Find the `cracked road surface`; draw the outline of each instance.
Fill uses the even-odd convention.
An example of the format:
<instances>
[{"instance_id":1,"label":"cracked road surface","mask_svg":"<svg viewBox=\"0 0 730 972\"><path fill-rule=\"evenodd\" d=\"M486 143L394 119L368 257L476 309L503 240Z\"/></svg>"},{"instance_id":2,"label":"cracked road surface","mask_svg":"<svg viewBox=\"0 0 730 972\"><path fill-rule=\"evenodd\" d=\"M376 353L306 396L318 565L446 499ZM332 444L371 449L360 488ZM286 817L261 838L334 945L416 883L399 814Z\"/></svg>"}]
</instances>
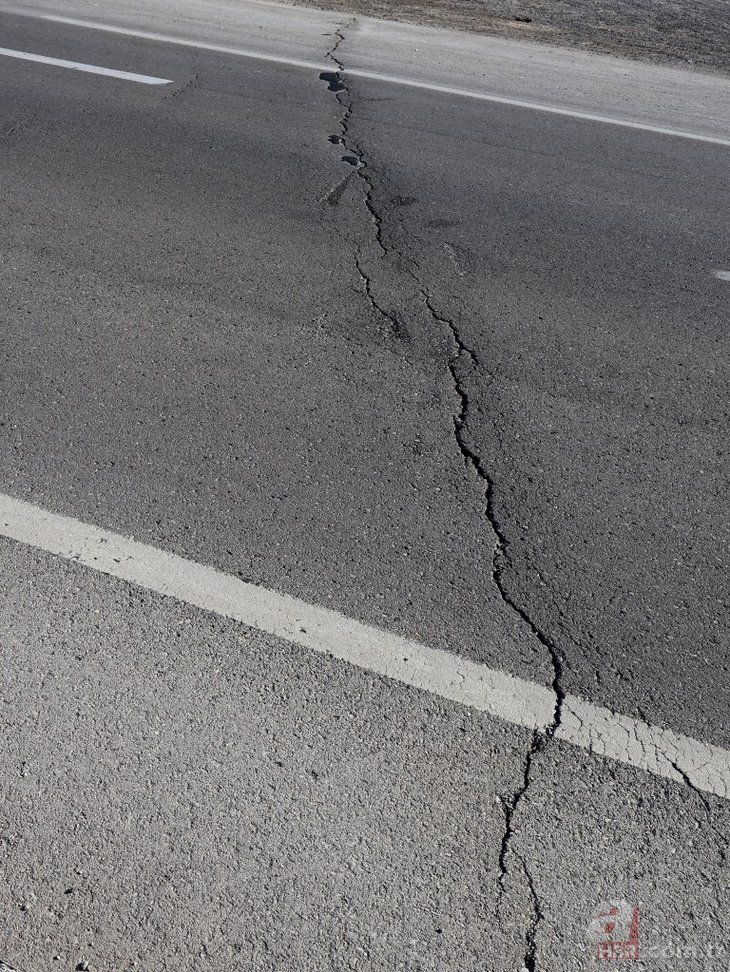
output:
<instances>
[{"instance_id":1,"label":"cracked road surface","mask_svg":"<svg viewBox=\"0 0 730 972\"><path fill-rule=\"evenodd\" d=\"M730 256L727 228L728 86L723 80L480 41L284 8L187 2L119 6L116 24L125 29L177 35L186 45L4 12L2 47L75 63L75 70L0 55L2 401L0 492L209 566L233 577L539 686L549 693L551 715L537 731L291 643L277 635L16 541L0 528L2 788L0 803L0 958L18 969L353 969L489 972L600 968L588 926L615 900L639 909L641 958L646 969L728 968L728 800L697 787L679 759L669 780L565 740L575 700L727 750L730 746L727 640L727 334ZM41 9L74 18L102 15L80 1ZM550 103L546 112L484 99L487 81L499 97ZM100 65L169 83L138 83L89 71ZM443 92L450 80L473 88L471 96Z\"/></svg>"}]
</instances>

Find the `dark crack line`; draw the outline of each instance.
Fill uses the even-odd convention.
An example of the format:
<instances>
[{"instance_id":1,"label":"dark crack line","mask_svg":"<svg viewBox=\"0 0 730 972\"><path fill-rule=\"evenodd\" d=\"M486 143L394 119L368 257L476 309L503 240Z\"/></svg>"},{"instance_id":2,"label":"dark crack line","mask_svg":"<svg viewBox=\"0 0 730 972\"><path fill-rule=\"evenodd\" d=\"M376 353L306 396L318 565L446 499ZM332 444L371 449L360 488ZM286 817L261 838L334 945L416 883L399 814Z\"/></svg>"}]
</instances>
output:
<instances>
[{"instance_id":1,"label":"dark crack line","mask_svg":"<svg viewBox=\"0 0 730 972\"><path fill-rule=\"evenodd\" d=\"M505 588L502 575L504 562L509 560L509 542L495 510L494 484L480 456L467 441L470 410L470 400L463 383L462 363L466 358L468 370L480 365L476 355L464 342L455 323L450 319L438 314L428 291L422 290L423 299L433 319L439 324L448 328L455 350L449 359L448 367L459 402L459 407L453 419L455 439L467 467L472 469L484 487L486 502L486 517L496 538L493 554L491 576L503 602L520 618L547 651L553 672L552 687L555 697L555 705L551 722L545 729L545 737L552 738L561 723L562 709L566 694L562 686L563 674L562 660L555 644L532 620L525 610L514 600Z\"/></svg>"},{"instance_id":2,"label":"dark crack line","mask_svg":"<svg viewBox=\"0 0 730 972\"><path fill-rule=\"evenodd\" d=\"M514 817L532 782L532 773L537 757L547 747L550 736L546 733L535 730L532 736L531 743L525 758L521 784L510 796L501 798L505 822L498 860L499 866L497 912L499 916L507 887L507 882L510 872L509 860L511 856L517 859L521 866L527 883L532 905L532 916L525 933L525 953L523 963L527 972L537 972L537 937L544 915L531 873L524 858L511 846L515 834ZM554 733L556 727L551 727Z\"/></svg>"},{"instance_id":3,"label":"dark crack line","mask_svg":"<svg viewBox=\"0 0 730 972\"><path fill-rule=\"evenodd\" d=\"M525 861L513 849L512 844L515 833L514 818L531 785L533 767L538 756L546 747L561 724L565 692L562 682L563 676L562 660L554 643L532 620L523 608L514 601L505 588L502 575L504 562L508 560L508 540L495 512L494 485L479 454L472 447L467 440L470 409L469 395L464 386L464 375L480 365L477 356L465 343L457 326L453 320L437 313L428 290L422 289L422 297L433 320L449 330L454 350L448 361L448 367L459 404L453 420L455 438L466 467L472 469L483 486L486 502L485 514L495 536L491 570L493 582L503 602L519 617L547 651L553 671L552 687L555 697L555 703L550 724L542 731L534 731L525 758L520 786L508 796L503 797L504 827L499 854L498 900L497 911L501 909L510 870L509 862L511 853L520 861L528 884L533 905L533 916L526 932L524 965L528 972L537 970L537 932L544 917L531 875Z\"/></svg>"},{"instance_id":4,"label":"dark crack line","mask_svg":"<svg viewBox=\"0 0 730 972\"><path fill-rule=\"evenodd\" d=\"M499 880L500 901L506 890L506 882L509 872L509 857L512 839L514 835L513 818L518 805L530 786L532 765L534 757L538 753L544 738L535 730L532 737L531 744L526 756L523 767L523 775L520 787L508 797L503 797L502 801L505 823L498 860L500 869Z\"/></svg>"},{"instance_id":5,"label":"dark crack line","mask_svg":"<svg viewBox=\"0 0 730 972\"><path fill-rule=\"evenodd\" d=\"M364 155L359 145L352 139L350 131L350 121L353 109L353 102L343 62L337 55L338 48L345 40L344 31L356 21L351 22L335 31L336 42L325 55L327 59L332 61L336 68L335 72L321 72L320 79L327 82L329 90L334 92L337 100L343 110L339 123L339 144L354 160L354 167L358 176L364 184L366 208L374 224L376 240L384 257L388 253L382 237L382 218L376 209L373 202L374 186Z\"/></svg>"},{"instance_id":6,"label":"dark crack line","mask_svg":"<svg viewBox=\"0 0 730 972\"><path fill-rule=\"evenodd\" d=\"M397 337L403 337L400 321L378 303L372 292L371 279L362 266L360 250L355 253L354 261L357 271L361 278L366 296L372 308L388 322L393 333Z\"/></svg>"},{"instance_id":7,"label":"dark crack line","mask_svg":"<svg viewBox=\"0 0 730 972\"><path fill-rule=\"evenodd\" d=\"M676 761L667 757L669 763L690 790L696 794L703 806L705 811L710 829L714 834L716 838L718 846L718 853L723 867L727 862L727 849L728 841L716 825L713 814L711 805L704 793L695 786L689 776Z\"/></svg>"},{"instance_id":8,"label":"dark crack line","mask_svg":"<svg viewBox=\"0 0 730 972\"><path fill-rule=\"evenodd\" d=\"M470 444L468 434L471 404L464 382L465 375L481 365L476 355L466 344L455 322L437 313L430 294L412 267L406 267L419 289L432 320L442 328L447 328L453 345L453 351L448 360L448 369L458 401L458 408L453 417L454 437L466 467L472 470L483 487L486 502L485 515L495 538L490 575L502 601L522 622L547 652L553 673L552 682L555 703L549 726L534 732L524 761L522 778L518 789L502 799L505 823L499 854L499 879L498 914L505 894L511 855L520 861L531 896L532 916L525 934L525 968L530 972L537 971L537 934L544 916L532 877L525 861L513 848L515 815L531 784L535 761L553 738L561 723L564 699L562 659L552 639L535 624L527 612L509 595L503 580L504 565L509 562L509 540L496 512L494 484L481 457ZM375 240L384 259L394 249L387 245L383 233L383 220L374 202L375 189L368 162L360 145L351 137L350 126L354 103L346 78L346 68L336 53L345 39L344 26L336 31L337 40L327 55L337 69L332 72L324 72L319 76L327 82L343 109L338 142L351 157L350 161L363 184L365 205L374 227ZM364 269L359 249L354 258L370 305L388 321L395 334L401 334L402 328L397 319L378 304L373 295L371 278Z\"/></svg>"},{"instance_id":9,"label":"dark crack line","mask_svg":"<svg viewBox=\"0 0 730 972\"><path fill-rule=\"evenodd\" d=\"M537 894L532 876L526 862L520 855L516 855L521 865L529 888L532 906L532 917L525 936L525 952L523 962L525 972L537 972L537 937L539 928L544 919L544 914L539 896Z\"/></svg>"},{"instance_id":10,"label":"dark crack line","mask_svg":"<svg viewBox=\"0 0 730 972\"><path fill-rule=\"evenodd\" d=\"M681 766L665 752L661 751L663 756L688 788L695 794L703 806L707 819L709 827L717 839L718 855L723 866L727 864L728 858L728 839L718 827L715 821L711 804L704 792L693 783L691 778ZM651 724L650 720L642 707L637 705L636 709L640 719L647 725Z\"/></svg>"},{"instance_id":11,"label":"dark crack line","mask_svg":"<svg viewBox=\"0 0 730 972\"><path fill-rule=\"evenodd\" d=\"M468 432L471 404L464 382L467 375L482 365L474 351L468 347L454 321L436 312L431 294L422 282L416 269L419 265L417 258L386 242L382 218L375 203L375 187L369 162L361 146L351 135L350 124L353 111L353 101L344 65L336 53L345 39L345 31L354 21L336 31L337 40L326 56L337 70L321 73L343 110L339 125L341 134L330 139L349 154L347 159L363 186L365 206L374 228L374 237L382 259L394 253L401 259L404 270L418 287L432 320L449 334L454 348L446 364L459 403L453 418L454 437L466 468L472 470L483 487L486 502L485 515L495 538L492 557L491 577L502 601L521 621L546 651L552 671L551 684L555 702L549 725L533 732L525 757L520 785L511 793L501 798L504 815L504 829L500 845L497 911L499 917L507 888L511 858L519 863L526 882L531 904L531 915L525 933L524 969L528 972L538 972L538 935L545 916L532 875L525 859L513 846L516 815L532 784L536 762L551 742L562 722L565 699L563 661L555 643L532 619L507 591L503 576L505 565L510 564L509 541L496 511L494 482L479 454L470 443ZM387 321L395 334L401 334L404 329L398 320L377 303L372 290L372 277L366 272L359 247L353 259L371 307ZM727 861L726 842L713 820L711 804L677 763L669 760L675 772L702 801L711 827L718 840L719 851L723 864ZM345 186L341 183L329 192L337 193ZM329 193L321 201L330 202Z\"/></svg>"},{"instance_id":12,"label":"dark crack line","mask_svg":"<svg viewBox=\"0 0 730 972\"><path fill-rule=\"evenodd\" d=\"M165 90L159 101L160 104L176 99L187 92L198 84L200 80L200 76L196 68L198 64L198 56L197 51L193 50L191 54L191 62L194 72L185 82L174 86Z\"/></svg>"},{"instance_id":13,"label":"dark crack line","mask_svg":"<svg viewBox=\"0 0 730 972\"><path fill-rule=\"evenodd\" d=\"M182 85L171 90L168 95L164 96L161 100L171 100L179 97L188 91L198 83L200 79L199 74L195 73Z\"/></svg>"},{"instance_id":14,"label":"dark crack line","mask_svg":"<svg viewBox=\"0 0 730 972\"><path fill-rule=\"evenodd\" d=\"M343 63L337 56L337 50L345 38L343 28L336 31L338 40L326 55L335 65L337 70L331 74L324 72L320 75L320 79L328 81L329 89L334 91L337 100L343 109L343 114L340 120L340 145L354 160L353 164L357 174L363 184L364 190L365 205L374 227L376 241L383 257L389 253L383 238L383 220L374 203L374 184L365 155L359 143L352 138L350 130L350 121L353 109L353 102ZM332 84L333 78L337 84Z\"/></svg>"},{"instance_id":15,"label":"dark crack line","mask_svg":"<svg viewBox=\"0 0 730 972\"><path fill-rule=\"evenodd\" d=\"M390 253L383 237L383 220L374 203L374 186L367 160L361 147L352 137L350 130L350 121L353 109L353 102L343 62L337 55L338 48L345 40L345 30L356 22L352 21L335 31L336 41L325 56L335 65L336 71L320 73L320 79L327 82L328 90L332 91L343 110L339 123L339 133L337 141L346 154L343 158L352 166L363 187L364 204L373 226L374 237L382 259ZM359 249L355 256L355 266L363 284L365 294L374 312L385 320L396 337L401 338L406 336L405 328L396 316L386 310L376 299L373 292L372 277L367 271ZM324 197L322 201L336 203L350 175Z\"/></svg>"}]
</instances>

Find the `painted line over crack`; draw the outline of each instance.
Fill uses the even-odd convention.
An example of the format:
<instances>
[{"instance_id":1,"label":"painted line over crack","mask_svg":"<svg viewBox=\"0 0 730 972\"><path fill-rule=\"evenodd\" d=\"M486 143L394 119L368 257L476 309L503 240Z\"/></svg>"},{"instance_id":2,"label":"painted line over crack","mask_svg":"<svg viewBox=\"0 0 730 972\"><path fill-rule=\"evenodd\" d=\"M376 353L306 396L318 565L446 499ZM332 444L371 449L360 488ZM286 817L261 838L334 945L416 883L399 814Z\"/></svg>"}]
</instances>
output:
<instances>
[{"instance_id":1,"label":"painted line over crack","mask_svg":"<svg viewBox=\"0 0 730 972\"><path fill-rule=\"evenodd\" d=\"M0 48L0 56L40 63L48 66L59 67L76 71L111 77L118 79L131 81L147 85L166 85L172 83L171 80L129 72L78 62L4 48Z\"/></svg>"},{"instance_id":2,"label":"painted line over crack","mask_svg":"<svg viewBox=\"0 0 730 972\"><path fill-rule=\"evenodd\" d=\"M41 508L5 494L0 494L0 535L28 545L146 589L268 633L295 645L343 660L362 669L483 712L514 725L544 733L554 724L555 694L553 690L349 618L340 613L248 583L210 567L120 535ZM590 752L726 799L730 797L730 752L719 747L621 715L583 699L566 694L562 701L560 722L552 737Z\"/></svg>"},{"instance_id":3,"label":"painted line over crack","mask_svg":"<svg viewBox=\"0 0 730 972\"><path fill-rule=\"evenodd\" d=\"M730 147L730 137L713 136L671 127L647 124L597 113L584 112L554 105L507 97L356 68L342 68L347 75L395 85L417 88L445 95L468 98L491 103L537 111L598 123ZM30 15L26 12L12 10L20 15L38 16L42 19L59 23L183 46L315 70L321 72L331 70L330 65L199 41L189 40L169 35L103 24L97 22L51 14Z\"/></svg>"}]
</instances>

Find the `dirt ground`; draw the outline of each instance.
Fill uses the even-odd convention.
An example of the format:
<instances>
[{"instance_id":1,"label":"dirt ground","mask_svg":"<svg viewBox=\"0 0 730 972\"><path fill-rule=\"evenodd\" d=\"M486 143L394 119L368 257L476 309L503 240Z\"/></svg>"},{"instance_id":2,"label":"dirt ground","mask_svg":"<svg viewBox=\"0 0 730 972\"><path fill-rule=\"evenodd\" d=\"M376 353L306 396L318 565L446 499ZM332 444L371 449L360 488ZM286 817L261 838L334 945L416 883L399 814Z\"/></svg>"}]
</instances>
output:
<instances>
[{"instance_id":1,"label":"dirt ground","mask_svg":"<svg viewBox=\"0 0 730 972\"><path fill-rule=\"evenodd\" d=\"M530 40L670 64L677 64L730 75L730 0L310 0L294 0L298 4L355 14Z\"/></svg>"}]
</instances>

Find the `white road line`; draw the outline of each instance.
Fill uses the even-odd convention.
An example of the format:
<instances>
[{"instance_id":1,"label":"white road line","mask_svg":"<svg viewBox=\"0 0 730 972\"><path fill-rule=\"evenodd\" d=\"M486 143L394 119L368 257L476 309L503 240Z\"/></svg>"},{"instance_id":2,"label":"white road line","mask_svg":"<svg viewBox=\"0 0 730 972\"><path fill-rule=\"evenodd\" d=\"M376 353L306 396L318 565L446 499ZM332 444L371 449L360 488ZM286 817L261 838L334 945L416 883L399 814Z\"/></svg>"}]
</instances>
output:
<instances>
[{"instance_id":1,"label":"white road line","mask_svg":"<svg viewBox=\"0 0 730 972\"><path fill-rule=\"evenodd\" d=\"M169 80L123 71L30 53L3 48L0 48L0 55L18 59L36 62L52 66L65 68L83 72L107 76L149 85L163 85L173 83Z\"/></svg>"},{"instance_id":2,"label":"white road line","mask_svg":"<svg viewBox=\"0 0 730 972\"><path fill-rule=\"evenodd\" d=\"M214 569L65 516L58 515L0 493L0 535L85 565L95 570L236 621L314 651L339 658L358 667L470 707L524 728L543 730L551 723L556 699L549 689L350 619L337 612L247 583ZM616 713L572 695L564 701L562 723L554 737L594 753L680 783L690 782L693 787L730 800L730 751Z\"/></svg>"},{"instance_id":3,"label":"white road line","mask_svg":"<svg viewBox=\"0 0 730 972\"><path fill-rule=\"evenodd\" d=\"M730 281L730 271L726 270L716 270L712 272L716 278L725 281Z\"/></svg>"},{"instance_id":4,"label":"white road line","mask_svg":"<svg viewBox=\"0 0 730 972\"><path fill-rule=\"evenodd\" d=\"M730 138L703 135L679 129L651 125L598 114L584 112L528 101L493 95L414 80L405 80L393 76L360 70L348 70L344 73L389 83L405 85L450 95L467 97L488 102L543 112L593 122L697 141L721 145L730 147Z\"/></svg>"},{"instance_id":5,"label":"white road line","mask_svg":"<svg viewBox=\"0 0 730 972\"><path fill-rule=\"evenodd\" d=\"M322 72L336 70L332 62L320 63L274 55L255 52L227 46L189 40L159 33L136 30L79 19L47 14L32 15L21 14L25 16L36 16L40 19L109 33L118 34L164 43L238 56L252 59L284 64Z\"/></svg>"},{"instance_id":6,"label":"white road line","mask_svg":"<svg viewBox=\"0 0 730 972\"><path fill-rule=\"evenodd\" d=\"M710 136L679 129L646 124L599 114L589 113L547 104L493 95L472 90L447 86L348 67L343 73L349 76L365 78L386 83L422 89L451 96L463 97L487 102L537 111L593 122L730 147L730 137ZM50 21L155 41L217 52L258 60L267 61L315 70L319 72L336 70L332 63L318 63L262 53L231 47L183 39L168 35L125 28L74 18L45 14L40 18Z\"/></svg>"}]
</instances>

